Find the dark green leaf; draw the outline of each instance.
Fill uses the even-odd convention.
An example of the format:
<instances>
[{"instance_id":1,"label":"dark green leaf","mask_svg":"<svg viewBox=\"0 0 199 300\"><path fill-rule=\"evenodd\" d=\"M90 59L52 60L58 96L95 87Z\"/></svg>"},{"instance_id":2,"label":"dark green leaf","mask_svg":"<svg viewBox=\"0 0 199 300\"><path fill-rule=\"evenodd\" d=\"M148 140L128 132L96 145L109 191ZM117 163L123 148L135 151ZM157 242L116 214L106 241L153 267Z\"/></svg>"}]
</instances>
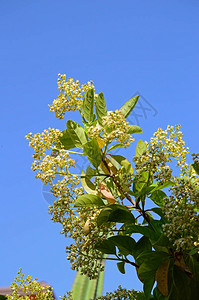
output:
<instances>
[{"instance_id":1,"label":"dark green leaf","mask_svg":"<svg viewBox=\"0 0 199 300\"><path fill-rule=\"evenodd\" d=\"M95 206L101 207L99 206L104 206L104 203L102 199L98 196L91 194L83 194L85 195L81 195L76 201L74 205L74 207L82 207L86 206L90 207Z\"/></svg>"},{"instance_id":2,"label":"dark green leaf","mask_svg":"<svg viewBox=\"0 0 199 300\"><path fill-rule=\"evenodd\" d=\"M93 140L88 141L83 147L83 152L87 157L88 159L95 168L97 168L100 164L102 160L102 156L101 151L97 142L94 138Z\"/></svg>"},{"instance_id":3,"label":"dark green leaf","mask_svg":"<svg viewBox=\"0 0 199 300\"><path fill-rule=\"evenodd\" d=\"M145 150L146 152L147 146L142 140L139 140L136 147L136 151L135 155L137 156L141 156L142 155Z\"/></svg>"},{"instance_id":4,"label":"dark green leaf","mask_svg":"<svg viewBox=\"0 0 199 300\"><path fill-rule=\"evenodd\" d=\"M107 111L106 104L103 93L99 93L98 97L96 98L95 103L96 109L97 119L100 125L102 125L102 117L106 116L107 115Z\"/></svg>"},{"instance_id":5,"label":"dark green leaf","mask_svg":"<svg viewBox=\"0 0 199 300\"><path fill-rule=\"evenodd\" d=\"M103 253L108 254L116 254L116 248L115 246L110 239L108 239L101 242L102 243L97 243L95 247L95 248Z\"/></svg>"},{"instance_id":6,"label":"dark green leaf","mask_svg":"<svg viewBox=\"0 0 199 300\"><path fill-rule=\"evenodd\" d=\"M155 300L167 300L168 298L162 295L158 288L156 286L153 291L154 299Z\"/></svg>"},{"instance_id":7,"label":"dark green leaf","mask_svg":"<svg viewBox=\"0 0 199 300\"><path fill-rule=\"evenodd\" d=\"M90 123L94 121L93 107L94 101L94 89L88 89L85 94L83 101L82 108L84 118Z\"/></svg>"},{"instance_id":8,"label":"dark green leaf","mask_svg":"<svg viewBox=\"0 0 199 300\"><path fill-rule=\"evenodd\" d=\"M119 235L111 237L107 240L109 240L116 246L117 246L121 254L125 255L126 256L133 253L136 243L134 239L128 236L124 236Z\"/></svg>"},{"instance_id":9,"label":"dark green leaf","mask_svg":"<svg viewBox=\"0 0 199 300\"><path fill-rule=\"evenodd\" d=\"M147 300L147 299L144 293L141 293L139 292L136 297L136 300ZM154 298L149 298L152 299Z\"/></svg>"},{"instance_id":10,"label":"dark green leaf","mask_svg":"<svg viewBox=\"0 0 199 300\"><path fill-rule=\"evenodd\" d=\"M139 233L153 240L156 240L157 235L154 230L150 229L152 228L148 226L134 225L129 225L128 223L128 228L127 233Z\"/></svg>"},{"instance_id":11,"label":"dark green leaf","mask_svg":"<svg viewBox=\"0 0 199 300\"><path fill-rule=\"evenodd\" d=\"M135 125L130 125L130 128L128 132L130 134L138 133L142 133L143 132L141 128L139 126Z\"/></svg>"},{"instance_id":12,"label":"dark green leaf","mask_svg":"<svg viewBox=\"0 0 199 300\"><path fill-rule=\"evenodd\" d=\"M156 244L158 246L164 247L167 247L171 244L167 236L162 233L159 238L153 245L155 248Z\"/></svg>"},{"instance_id":13,"label":"dark green leaf","mask_svg":"<svg viewBox=\"0 0 199 300\"><path fill-rule=\"evenodd\" d=\"M152 251L152 245L148 238L145 236L144 236L138 240L134 249L134 251L133 255L135 259L142 253L146 251Z\"/></svg>"},{"instance_id":14,"label":"dark green leaf","mask_svg":"<svg viewBox=\"0 0 199 300\"><path fill-rule=\"evenodd\" d=\"M140 96L136 96L132 98L127 101L120 109L121 113L125 116L126 119L131 112L135 106Z\"/></svg>"},{"instance_id":15,"label":"dark green leaf","mask_svg":"<svg viewBox=\"0 0 199 300\"><path fill-rule=\"evenodd\" d=\"M125 262L122 261L122 262L117 263L118 270L123 274L125 274L125 270L124 265L125 267Z\"/></svg>"},{"instance_id":16,"label":"dark green leaf","mask_svg":"<svg viewBox=\"0 0 199 300\"><path fill-rule=\"evenodd\" d=\"M199 174L199 162L196 162L193 164L192 165L194 169L198 176Z\"/></svg>"},{"instance_id":17,"label":"dark green leaf","mask_svg":"<svg viewBox=\"0 0 199 300\"><path fill-rule=\"evenodd\" d=\"M6 300L8 298L6 296L2 295L0 295L0 300Z\"/></svg>"},{"instance_id":18,"label":"dark green leaf","mask_svg":"<svg viewBox=\"0 0 199 300\"><path fill-rule=\"evenodd\" d=\"M164 220L165 217L163 212L161 208L160 207L157 207L150 209L157 214Z\"/></svg>"},{"instance_id":19,"label":"dark green leaf","mask_svg":"<svg viewBox=\"0 0 199 300\"><path fill-rule=\"evenodd\" d=\"M112 204L110 205L105 207L100 213L97 219L97 225L99 226L104 223L109 222L128 223L135 223L135 219L132 213L125 207L121 205L117 204Z\"/></svg>"},{"instance_id":20,"label":"dark green leaf","mask_svg":"<svg viewBox=\"0 0 199 300\"><path fill-rule=\"evenodd\" d=\"M75 147L82 148L85 143L87 143L87 137L83 128L77 123L71 120L70 120L68 121L67 122L67 130L69 133L70 137L73 142L75 146Z\"/></svg>"},{"instance_id":21,"label":"dark green leaf","mask_svg":"<svg viewBox=\"0 0 199 300\"><path fill-rule=\"evenodd\" d=\"M151 296L151 292L155 282L155 276L153 272L151 272L150 275L149 274L147 278L145 278L143 288L145 295L147 300L149 300Z\"/></svg>"},{"instance_id":22,"label":"dark green leaf","mask_svg":"<svg viewBox=\"0 0 199 300\"><path fill-rule=\"evenodd\" d=\"M65 150L68 150L76 147L71 137L70 136L69 132L66 128L66 130L62 131L63 135L62 137L59 137L60 142L61 142L64 147Z\"/></svg>"}]
</instances>

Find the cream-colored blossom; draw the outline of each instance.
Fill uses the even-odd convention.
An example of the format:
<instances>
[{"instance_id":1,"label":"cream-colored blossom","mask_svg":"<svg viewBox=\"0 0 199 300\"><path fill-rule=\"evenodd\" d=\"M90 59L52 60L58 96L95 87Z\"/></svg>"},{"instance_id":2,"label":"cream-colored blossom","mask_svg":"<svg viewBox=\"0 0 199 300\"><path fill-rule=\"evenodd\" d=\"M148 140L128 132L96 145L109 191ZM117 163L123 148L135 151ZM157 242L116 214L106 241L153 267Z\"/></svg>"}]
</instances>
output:
<instances>
[{"instance_id":1,"label":"cream-colored blossom","mask_svg":"<svg viewBox=\"0 0 199 300\"><path fill-rule=\"evenodd\" d=\"M128 133L130 126L126 120L125 116L118 110L114 110L116 111L109 111L107 115L102 118L102 127L101 125L97 123L98 124L89 127L87 133L90 138L96 138L100 136L105 144L108 144L115 141L120 143L124 145L125 148L129 146L134 140L134 139L131 134Z\"/></svg>"},{"instance_id":2,"label":"cream-colored blossom","mask_svg":"<svg viewBox=\"0 0 199 300\"><path fill-rule=\"evenodd\" d=\"M195 242L199 241L198 237L199 223L199 216L195 209L199 209L199 191L196 185L192 183L186 179L180 178L176 184L171 190L171 195L166 199L165 204L163 208L164 213L167 221L165 225L163 225L163 231L172 242L175 249L178 251L182 249L184 250L188 250L195 246Z\"/></svg>"},{"instance_id":3,"label":"cream-colored blossom","mask_svg":"<svg viewBox=\"0 0 199 300\"><path fill-rule=\"evenodd\" d=\"M29 300L31 295L36 292L35 296L36 300L54 300L52 287L48 286L44 286L46 287L41 286L37 280L37 278L33 280L29 274L26 279L24 274L23 274L21 269L20 269L17 276L14 281L11 285L12 295L8 295L6 296L8 300ZM21 294L18 292L23 292L23 295L19 295Z\"/></svg>"},{"instance_id":4,"label":"cream-colored blossom","mask_svg":"<svg viewBox=\"0 0 199 300\"><path fill-rule=\"evenodd\" d=\"M79 82L79 80L74 81L74 79L69 77L67 81L66 80L66 76L67 75L63 74L64 75L58 74L59 78L58 79L58 84L59 94L58 98L53 101L52 105L49 105L50 109L50 111L55 112L57 118L59 119L63 119L64 115L65 115L66 111L71 111L80 110L85 92L89 89L93 88L94 90L94 86L93 81L89 81L81 86Z\"/></svg>"}]
</instances>

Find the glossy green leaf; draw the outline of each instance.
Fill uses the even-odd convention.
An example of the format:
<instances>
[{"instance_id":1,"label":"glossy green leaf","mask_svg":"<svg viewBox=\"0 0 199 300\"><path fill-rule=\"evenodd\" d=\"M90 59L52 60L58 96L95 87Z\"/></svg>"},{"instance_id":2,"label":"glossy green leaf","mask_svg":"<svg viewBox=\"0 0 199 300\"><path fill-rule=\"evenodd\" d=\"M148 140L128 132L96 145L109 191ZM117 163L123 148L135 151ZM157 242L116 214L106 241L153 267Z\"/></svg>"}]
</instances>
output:
<instances>
[{"instance_id":1,"label":"glossy green leaf","mask_svg":"<svg viewBox=\"0 0 199 300\"><path fill-rule=\"evenodd\" d=\"M72 140L74 145L79 148L83 148L83 145L87 143L88 140L84 130L79 124L71 120L67 121L67 130L71 139Z\"/></svg>"},{"instance_id":2,"label":"glossy green leaf","mask_svg":"<svg viewBox=\"0 0 199 300\"><path fill-rule=\"evenodd\" d=\"M82 108L83 115L86 120L90 123L94 121L93 105L94 103L94 89L88 89L85 94L83 101Z\"/></svg>"},{"instance_id":3,"label":"glossy green leaf","mask_svg":"<svg viewBox=\"0 0 199 300\"><path fill-rule=\"evenodd\" d=\"M146 251L152 251L152 245L149 239L145 236L142 237L136 242L136 246L135 246L133 255L135 259L142 253Z\"/></svg>"},{"instance_id":4,"label":"glossy green leaf","mask_svg":"<svg viewBox=\"0 0 199 300\"><path fill-rule=\"evenodd\" d=\"M103 117L107 115L107 111L106 104L103 93L99 93L98 97L95 99L95 103L96 109L97 119L100 125L102 125L102 117Z\"/></svg>"},{"instance_id":5,"label":"glossy green leaf","mask_svg":"<svg viewBox=\"0 0 199 300\"><path fill-rule=\"evenodd\" d=\"M120 155L111 155L113 154L109 155L122 166L123 166L126 172L126 173L130 173L132 174L134 173L133 168L130 162L124 157Z\"/></svg>"},{"instance_id":6,"label":"glossy green leaf","mask_svg":"<svg viewBox=\"0 0 199 300\"><path fill-rule=\"evenodd\" d=\"M102 156L101 151L97 142L96 139L93 139L84 144L83 148L83 152L87 157L88 159L95 168L97 168L100 164L102 160Z\"/></svg>"},{"instance_id":7,"label":"glossy green leaf","mask_svg":"<svg viewBox=\"0 0 199 300\"><path fill-rule=\"evenodd\" d=\"M100 213L97 219L97 225L99 226L104 223L108 222L127 223L135 223L135 219L132 213L125 207L121 205L117 204L112 204L110 205L105 207Z\"/></svg>"},{"instance_id":8,"label":"glossy green leaf","mask_svg":"<svg viewBox=\"0 0 199 300\"><path fill-rule=\"evenodd\" d=\"M62 131L63 135L62 137L59 137L60 142L61 142L64 147L65 150L68 150L76 147L71 137L70 136L69 132L66 128L66 130Z\"/></svg>"},{"instance_id":9,"label":"glossy green leaf","mask_svg":"<svg viewBox=\"0 0 199 300\"><path fill-rule=\"evenodd\" d=\"M149 183L149 171L144 171L140 173L139 176L135 177L133 184L133 191L136 192L141 192L145 186L146 188Z\"/></svg>"},{"instance_id":10,"label":"glossy green leaf","mask_svg":"<svg viewBox=\"0 0 199 300\"><path fill-rule=\"evenodd\" d=\"M98 196L91 194L86 194L79 196L75 203L74 206L75 207L86 207L84 206L90 207L94 206L101 207L105 205L102 199Z\"/></svg>"},{"instance_id":11,"label":"glossy green leaf","mask_svg":"<svg viewBox=\"0 0 199 300\"><path fill-rule=\"evenodd\" d=\"M172 181L167 181L162 184L158 184L157 182L149 186L148 190L148 194L151 193L155 192L156 191L161 190L168 187L175 185L176 184Z\"/></svg>"},{"instance_id":12,"label":"glossy green leaf","mask_svg":"<svg viewBox=\"0 0 199 300\"><path fill-rule=\"evenodd\" d=\"M130 125L130 128L128 132L130 134L138 133L142 133L143 132L141 128L139 126L135 125Z\"/></svg>"},{"instance_id":13,"label":"glossy green leaf","mask_svg":"<svg viewBox=\"0 0 199 300\"><path fill-rule=\"evenodd\" d=\"M153 240L156 240L157 235L154 230L150 229L152 228L148 226L134 225L130 225L129 228L130 232L133 233L139 233Z\"/></svg>"},{"instance_id":14,"label":"glossy green leaf","mask_svg":"<svg viewBox=\"0 0 199 300\"><path fill-rule=\"evenodd\" d=\"M135 106L140 96L138 96L140 95L136 96L128 100L120 109L121 113L126 117L124 118L127 118Z\"/></svg>"},{"instance_id":15,"label":"glossy green leaf","mask_svg":"<svg viewBox=\"0 0 199 300\"><path fill-rule=\"evenodd\" d=\"M198 176L199 174L199 162L196 162L193 164L192 165L194 169Z\"/></svg>"},{"instance_id":16,"label":"glossy green leaf","mask_svg":"<svg viewBox=\"0 0 199 300\"><path fill-rule=\"evenodd\" d=\"M151 296L151 292L153 288L155 281L155 276L153 272L150 273L150 274L144 281L143 289L147 300L149 300Z\"/></svg>"},{"instance_id":17,"label":"glossy green leaf","mask_svg":"<svg viewBox=\"0 0 199 300\"><path fill-rule=\"evenodd\" d=\"M126 256L133 253L136 243L134 239L128 236L124 236L119 235L111 237L107 240L109 240L116 246L117 246L121 254L125 255Z\"/></svg>"},{"instance_id":18,"label":"glossy green leaf","mask_svg":"<svg viewBox=\"0 0 199 300\"><path fill-rule=\"evenodd\" d=\"M116 144L112 146L106 151L108 152L115 149L122 147L124 147L124 145L122 144Z\"/></svg>"},{"instance_id":19,"label":"glossy green leaf","mask_svg":"<svg viewBox=\"0 0 199 300\"><path fill-rule=\"evenodd\" d=\"M163 206L165 202L164 200L167 196L165 192L164 194L164 192L160 190L158 190L154 191L152 194L151 192L150 199L153 200L154 203L161 207L163 207Z\"/></svg>"},{"instance_id":20,"label":"glossy green leaf","mask_svg":"<svg viewBox=\"0 0 199 300\"><path fill-rule=\"evenodd\" d=\"M163 219L165 218L165 216L161 208L160 207L157 207L150 209L157 214Z\"/></svg>"},{"instance_id":21,"label":"glossy green leaf","mask_svg":"<svg viewBox=\"0 0 199 300\"><path fill-rule=\"evenodd\" d=\"M83 172L82 170L81 177L81 183L84 189L88 194L92 194L96 195L97 191L96 192L96 188L92 181L89 178L89 176L85 176L84 170Z\"/></svg>"},{"instance_id":22,"label":"glossy green leaf","mask_svg":"<svg viewBox=\"0 0 199 300\"><path fill-rule=\"evenodd\" d=\"M117 263L118 270L123 274L125 274L125 270L124 265L125 267L125 262L122 261L122 262Z\"/></svg>"},{"instance_id":23,"label":"glossy green leaf","mask_svg":"<svg viewBox=\"0 0 199 300\"><path fill-rule=\"evenodd\" d=\"M142 140L139 140L136 147L136 151L135 156L141 156L142 155L145 150L146 152L147 146Z\"/></svg>"},{"instance_id":24,"label":"glossy green leaf","mask_svg":"<svg viewBox=\"0 0 199 300\"><path fill-rule=\"evenodd\" d=\"M89 165L86 170L86 173L87 177L91 178L95 176L96 174L96 170L90 167L92 166Z\"/></svg>"},{"instance_id":25,"label":"glossy green leaf","mask_svg":"<svg viewBox=\"0 0 199 300\"><path fill-rule=\"evenodd\" d=\"M95 247L95 248L103 253L108 254L116 254L116 248L114 244L110 239L105 239L107 240L103 240L102 242L96 244Z\"/></svg>"}]
</instances>

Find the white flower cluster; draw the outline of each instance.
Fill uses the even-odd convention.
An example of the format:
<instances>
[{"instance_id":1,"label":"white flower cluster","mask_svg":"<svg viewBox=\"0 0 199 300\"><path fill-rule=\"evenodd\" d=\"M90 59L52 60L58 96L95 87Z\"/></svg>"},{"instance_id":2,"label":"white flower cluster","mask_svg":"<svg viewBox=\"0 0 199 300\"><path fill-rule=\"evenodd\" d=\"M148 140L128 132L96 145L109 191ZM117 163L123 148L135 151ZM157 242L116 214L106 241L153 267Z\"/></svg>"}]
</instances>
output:
<instances>
[{"instance_id":1,"label":"white flower cluster","mask_svg":"<svg viewBox=\"0 0 199 300\"><path fill-rule=\"evenodd\" d=\"M154 179L160 182L168 181L174 178L172 174L172 170L169 164L173 162L173 159L177 161L176 166L179 167L182 174L186 174L188 171L188 165L186 161L186 155L189 153L188 148L185 147L185 143L183 139L183 135L180 129L180 125L174 126L168 126L166 130L159 128L154 134L154 138L153 136L148 144L147 142L147 150L140 156L134 156L135 165L137 170L150 170L153 174Z\"/></svg>"},{"instance_id":2,"label":"white flower cluster","mask_svg":"<svg viewBox=\"0 0 199 300\"><path fill-rule=\"evenodd\" d=\"M58 79L58 84L59 94L58 98L54 100L52 105L49 105L50 109L50 111L55 112L57 118L59 119L63 119L64 115L65 115L66 111L71 111L80 110L85 92L89 89L94 88L94 86L93 81L89 81L81 86L78 80L74 81L74 79L69 77L67 82L65 73L64 75L58 74L59 78Z\"/></svg>"},{"instance_id":3,"label":"white flower cluster","mask_svg":"<svg viewBox=\"0 0 199 300\"><path fill-rule=\"evenodd\" d=\"M95 299L99 300L137 300L140 293L143 294L142 292L132 290L128 290L119 286L118 285L118 289L113 292L108 293L108 291L105 296L102 296ZM72 292L67 292L67 294L63 297L59 297L63 300L74 300L72 294ZM93 299L88 299L91 300ZM141 299L140 297L139 299Z\"/></svg>"},{"instance_id":4,"label":"white flower cluster","mask_svg":"<svg viewBox=\"0 0 199 300\"><path fill-rule=\"evenodd\" d=\"M97 123L98 124L89 127L87 133L90 138L94 138L101 137L106 145L114 141L116 141L124 145L125 148L129 146L131 144L130 143L134 142L134 139L131 134L128 133L130 126L126 120L125 116L118 110L114 110L116 111L109 111L107 115L102 118L102 127L101 125Z\"/></svg>"},{"instance_id":5,"label":"white flower cluster","mask_svg":"<svg viewBox=\"0 0 199 300\"><path fill-rule=\"evenodd\" d=\"M177 251L184 250L189 250L194 247L195 243L199 242L198 232L199 228L199 216L196 211L196 209L199 209L199 191L198 186L186 179L180 178L176 184L171 190L171 195L168 197L163 209L167 222L163 227L163 231L172 242L174 247Z\"/></svg>"},{"instance_id":6,"label":"white flower cluster","mask_svg":"<svg viewBox=\"0 0 199 300\"><path fill-rule=\"evenodd\" d=\"M11 285L12 295L8 295L5 297L9 300L28 300L34 298L29 296L36 292L35 299L38 300L54 300L52 287L51 289L50 285L45 287L40 285L37 279L32 279L30 275L27 276L27 278L23 278L25 277L20 268L18 275L15 279L15 280ZM19 291L24 293L24 295L20 295Z\"/></svg>"},{"instance_id":7,"label":"white flower cluster","mask_svg":"<svg viewBox=\"0 0 199 300\"><path fill-rule=\"evenodd\" d=\"M126 300L134 300L138 299L138 295L141 293L139 291L129 290L126 289L121 287L122 286L118 286L118 289L113 292L108 293L108 291L105 296L98 297L97 299L100 300L119 300L117 299Z\"/></svg>"}]
</instances>

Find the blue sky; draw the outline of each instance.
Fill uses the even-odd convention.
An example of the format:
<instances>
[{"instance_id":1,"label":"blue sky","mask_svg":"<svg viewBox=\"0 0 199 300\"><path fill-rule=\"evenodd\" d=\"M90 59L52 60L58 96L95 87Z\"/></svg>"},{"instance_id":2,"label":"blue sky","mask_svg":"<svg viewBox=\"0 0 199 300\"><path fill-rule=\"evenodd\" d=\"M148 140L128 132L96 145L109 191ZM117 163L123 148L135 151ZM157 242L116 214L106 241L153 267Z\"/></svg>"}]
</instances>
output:
<instances>
[{"instance_id":1,"label":"blue sky","mask_svg":"<svg viewBox=\"0 0 199 300\"><path fill-rule=\"evenodd\" d=\"M99 1L29 0L1 0L0 7L0 55L1 65L0 69L1 131L0 150L1 176L0 184L1 202L0 235L1 239L0 256L1 263L0 286L8 286L13 280L19 268L23 268L24 273L48 282L54 287L56 295L63 295L66 290L70 290L75 274L66 260L65 247L69 241L59 234L61 227L51 221L48 212L48 204L42 192L42 184L35 177L31 169L32 153L24 136L29 132L41 132L44 128L52 127L64 129L66 120L73 117L69 113L63 121L56 120L54 114L49 111L48 106L58 94L57 83L58 73L63 73L84 83L91 79L95 82L97 92L104 92L109 110L117 109L133 95L139 92L146 111L138 107L135 111L139 116L131 115L130 122L141 125L144 133L138 137L147 140L159 126L164 128L168 125L181 124L186 143L192 152L198 152L198 101L199 87L198 83L199 55L199 23L198 19L199 5L198 0L169 0L165 1L149 0L103 0ZM126 275L119 274L114 263L107 263L104 291L112 290L120 284L127 288L141 288L133 269L128 267ZM126 152L130 158L134 150L134 146Z\"/></svg>"}]
</instances>

